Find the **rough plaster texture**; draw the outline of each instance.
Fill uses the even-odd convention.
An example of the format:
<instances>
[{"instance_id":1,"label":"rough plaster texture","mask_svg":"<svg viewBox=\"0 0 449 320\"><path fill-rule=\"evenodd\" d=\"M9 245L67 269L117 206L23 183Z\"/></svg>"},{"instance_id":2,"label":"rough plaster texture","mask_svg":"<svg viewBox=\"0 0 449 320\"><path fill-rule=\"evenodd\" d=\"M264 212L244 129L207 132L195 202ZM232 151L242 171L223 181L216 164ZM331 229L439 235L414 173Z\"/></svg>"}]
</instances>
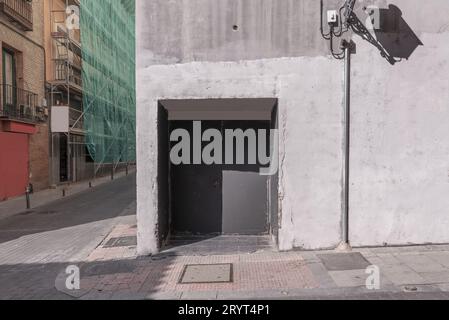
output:
<instances>
[{"instance_id":1,"label":"rough plaster texture","mask_svg":"<svg viewBox=\"0 0 449 320\"><path fill-rule=\"evenodd\" d=\"M368 43L358 40L357 54L353 58L352 81L352 116L350 230L351 243L356 246L398 245L449 242L449 177L449 85L449 2L445 1L431 1L416 10L416 1L394 1L403 13L403 17L419 37L423 45L418 47L409 60L390 66Z\"/></svg>"},{"instance_id":2,"label":"rough plaster texture","mask_svg":"<svg viewBox=\"0 0 449 320\"><path fill-rule=\"evenodd\" d=\"M165 64L182 63L196 61L226 61L251 60L263 58L308 56L323 55L327 53L327 44L323 42L319 32L303 32L303 30L312 30L319 31L320 18L319 1L315 0L221 0L154 0L150 1L138 1L138 12L142 18L142 24L138 25L138 32L143 39L151 39L151 42L141 43L142 62L148 65L153 64ZM326 5L340 2L336 0L328 0ZM238 30L234 30L234 26L238 26Z\"/></svg>"},{"instance_id":3,"label":"rough plaster texture","mask_svg":"<svg viewBox=\"0 0 449 320\"><path fill-rule=\"evenodd\" d=\"M281 161L279 184L279 247L285 251L294 247L313 249L333 247L341 240L342 158L342 139L343 63L327 57L326 43L319 35L319 2L314 0L282 1L260 1L261 9L255 1L249 1L244 6L240 0L226 0L217 9L210 0L137 1L138 65L138 193L139 253L156 252L157 182L157 169L154 165L157 159L156 116L158 99L275 97L279 99L280 155ZM449 243L449 196L448 164L449 144L449 46L449 2L445 0L421 1L417 0L367 1L363 4L378 4L382 9L393 3L402 11L402 17L423 44L411 53L409 59L392 65L380 56L378 49L356 35L352 35L358 51L353 56L351 97L352 111L350 185L350 240L354 246L393 244ZM240 27L241 34L230 31L235 21L247 21L253 27ZM292 11L285 20L275 18L284 10L287 5ZM327 8L343 1L324 1ZM256 29L265 23L269 25L259 34ZM262 16L271 16L273 20L263 20Z\"/></svg>"},{"instance_id":4,"label":"rough plaster texture","mask_svg":"<svg viewBox=\"0 0 449 320\"><path fill-rule=\"evenodd\" d=\"M138 148L138 221L139 225L138 240L139 253L144 254L156 252L157 212L157 168L154 164L157 159L157 101L164 99L246 98L265 97L279 99L280 155L280 216L279 245L281 250L288 250L294 247L312 248L323 247L332 247L339 243L340 235L341 205L342 131L342 85L339 63L329 58L292 58L237 62L205 63L192 63L181 65L155 66L138 69L138 109L137 126ZM311 94L316 90L323 93L317 97ZM304 94L298 95L300 89ZM329 90L336 87L340 90Z\"/></svg>"}]
</instances>

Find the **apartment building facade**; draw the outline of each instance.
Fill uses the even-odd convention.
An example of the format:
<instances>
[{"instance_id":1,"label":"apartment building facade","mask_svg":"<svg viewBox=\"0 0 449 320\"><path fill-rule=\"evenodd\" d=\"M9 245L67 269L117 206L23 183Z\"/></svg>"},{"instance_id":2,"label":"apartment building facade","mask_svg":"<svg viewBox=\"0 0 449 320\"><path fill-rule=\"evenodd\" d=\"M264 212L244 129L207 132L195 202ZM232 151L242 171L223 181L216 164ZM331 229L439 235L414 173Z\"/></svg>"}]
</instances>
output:
<instances>
[{"instance_id":1,"label":"apartment building facade","mask_svg":"<svg viewBox=\"0 0 449 320\"><path fill-rule=\"evenodd\" d=\"M129 163L128 155L135 160L135 151L128 151L128 145L134 145L134 134L128 135L128 131L134 133L135 94L133 88L134 80L134 24L129 25L134 19L134 1L54 0L45 0L44 5L44 13L46 60L46 94L50 107L51 122L57 124L66 123L65 128L52 126L50 137L51 152L51 179L53 184L69 183L94 178L99 175L112 174ZM125 43L126 38L131 46ZM125 82L124 78L132 80Z\"/></svg>"},{"instance_id":2,"label":"apartment building facade","mask_svg":"<svg viewBox=\"0 0 449 320\"><path fill-rule=\"evenodd\" d=\"M0 201L24 194L28 186L33 190L39 190L49 186L49 148L48 139L49 131L47 119L48 114L45 103L45 62L43 6L43 1L9 0L1 0L0 5L0 44L2 52L2 58L0 62L1 77L0 100Z\"/></svg>"},{"instance_id":3,"label":"apartment building facade","mask_svg":"<svg viewBox=\"0 0 449 320\"><path fill-rule=\"evenodd\" d=\"M51 180L53 185L83 180L93 176L93 164L85 146L85 132L83 124L83 89L81 73L82 64L81 43L79 23L79 12L80 2L70 0L45 0L44 5L44 33L46 53L46 94L50 107L50 116L54 115L54 121L67 122L68 127L57 131L54 127L50 134L51 172ZM56 119L56 115L60 110L65 110L64 119ZM73 14L77 21L72 21L68 18ZM75 27L68 24L78 22Z\"/></svg>"}]
</instances>

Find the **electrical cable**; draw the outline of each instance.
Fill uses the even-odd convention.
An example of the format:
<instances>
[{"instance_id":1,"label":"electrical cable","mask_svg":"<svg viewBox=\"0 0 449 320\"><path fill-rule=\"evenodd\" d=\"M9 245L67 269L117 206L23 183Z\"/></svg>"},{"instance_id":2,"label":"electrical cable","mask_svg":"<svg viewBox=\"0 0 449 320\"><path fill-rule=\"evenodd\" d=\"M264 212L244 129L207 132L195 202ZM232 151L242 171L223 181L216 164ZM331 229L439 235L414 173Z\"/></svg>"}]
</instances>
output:
<instances>
[{"instance_id":1,"label":"electrical cable","mask_svg":"<svg viewBox=\"0 0 449 320\"><path fill-rule=\"evenodd\" d=\"M331 29L330 49L332 56L336 59L341 60L345 58L345 53L344 49L343 51L339 53L335 53L334 51L333 42L333 33L334 35L332 28Z\"/></svg>"},{"instance_id":2,"label":"electrical cable","mask_svg":"<svg viewBox=\"0 0 449 320\"><path fill-rule=\"evenodd\" d=\"M320 30L322 37L326 40L330 40L331 32L325 34L323 28L323 12L324 14L323 5L323 0L321 0L320 3L320 8L321 16L320 14L321 19L320 26Z\"/></svg>"}]
</instances>

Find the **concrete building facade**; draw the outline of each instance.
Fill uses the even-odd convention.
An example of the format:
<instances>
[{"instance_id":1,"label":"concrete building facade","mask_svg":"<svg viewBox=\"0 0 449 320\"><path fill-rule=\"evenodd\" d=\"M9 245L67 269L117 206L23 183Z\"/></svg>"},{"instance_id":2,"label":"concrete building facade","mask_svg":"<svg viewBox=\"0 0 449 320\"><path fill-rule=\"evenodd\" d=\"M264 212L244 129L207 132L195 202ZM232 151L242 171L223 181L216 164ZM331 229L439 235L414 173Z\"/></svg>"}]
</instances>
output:
<instances>
[{"instance_id":1,"label":"concrete building facade","mask_svg":"<svg viewBox=\"0 0 449 320\"><path fill-rule=\"evenodd\" d=\"M320 17L328 10L338 10L346 1L325 0L321 11L320 0L233 0L151 1L137 0L136 4L137 20L137 65L138 251L142 254L156 253L175 232L173 225L180 215L192 215L195 210L187 206L183 213L176 213L173 198L190 205L189 199L178 196L201 184L188 184L179 190L174 187L186 181L187 173L178 180L172 176L176 168L169 161L170 129L175 120L249 121L262 112L261 98L274 100L271 117L264 117L279 133L278 153L279 165L277 174L266 178L266 197L252 196L252 183L243 188L241 181L251 181L249 175L242 179L244 170L232 168L227 172L239 172L239 182L225 186L226 168L222 172L220 205L223 214L233 202L239 204L241 216L254 208L252 203L267 202L268 230L280 250L336 248L342 241L346 199L345 194L345 91L344 62L330 55L330 41L323 39L320 24L326 34L330 27ZM362 0L355 3L355 14L358 20L357 31L349 30L343 37L355 43L350 72L351 91L349 179L349 241L354 246L404 245L449 242L449 182L448 178L449 130L449 41L449 3L444 0L421 1L417 0ZM214 186L198 188L196 203L207 203ZM195 181L205 182L209 173L199 174L197 170ZM339 53L340 39L333 39L333 51ZM240 219L235 208L231 219ZM194 224L205 223L197 217ZM239 192L249 196L238 197ZM213 116L203 115L215 111Z\"/></svg>"},{"instance_id":2,"label":"concrete building facade","mask_svg":"<svg viewBox=\"0 0 449 320\"><path fill-rule=\"evenodd\" d=\"M49 155L47 113L43 103L45 78L45 50L43 46L43 5L42 1L8 0L0 1L0 43L2 50L2 58L0 62L1 77L0 128L0 157L1 161L0 170L0 201L24 194L26 188L31 184L35 191L49 186Z\"/></svg>"}]
</instances>

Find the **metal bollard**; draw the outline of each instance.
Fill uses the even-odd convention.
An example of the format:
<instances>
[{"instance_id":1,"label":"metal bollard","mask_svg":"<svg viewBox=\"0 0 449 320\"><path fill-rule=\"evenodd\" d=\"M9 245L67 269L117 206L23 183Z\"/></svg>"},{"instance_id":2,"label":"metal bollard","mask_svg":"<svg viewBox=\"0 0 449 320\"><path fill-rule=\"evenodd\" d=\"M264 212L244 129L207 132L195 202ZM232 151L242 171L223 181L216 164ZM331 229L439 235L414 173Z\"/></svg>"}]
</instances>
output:
<instances>
[{"instance_id":1,"label":"metal bollard","mask_svg":"<svg viewBox=\"0 0 449 320\"><path fill-rule=\"evenodd\" d=\"M89 188L92 188L92 182L89 182Z\"/></svg>"},{"instance_id":2,"label":"metal bollard","mask_svg":"<svg viewBox=\"0 0 449 320\"><path fill-rule=\"evenodd\" d=\"M29 186L27 186L26 189L26 208L28 211L31 207L30 200L30 191L31 191Z\"/></svg>"},{"instance_id":3,"label":"metal bollard","mask_svg":"<svg viewBox=\"0 0 449 320\"><path fill-rule=\"evenodd\" d=\"M64 187L62 190L62 196L65 197L66 197L66 190Z\"/></svg>"}]
</instances>

